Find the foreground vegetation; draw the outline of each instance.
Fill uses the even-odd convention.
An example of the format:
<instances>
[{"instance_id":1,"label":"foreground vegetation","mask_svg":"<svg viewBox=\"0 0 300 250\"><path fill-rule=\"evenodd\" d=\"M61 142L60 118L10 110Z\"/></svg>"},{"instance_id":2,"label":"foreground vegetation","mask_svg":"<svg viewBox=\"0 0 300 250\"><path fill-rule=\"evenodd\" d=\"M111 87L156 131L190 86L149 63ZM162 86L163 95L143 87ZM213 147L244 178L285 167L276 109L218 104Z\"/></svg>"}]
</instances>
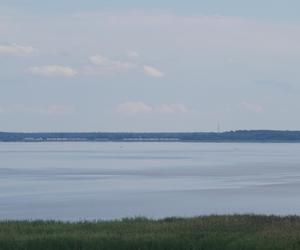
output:
<instances>
[{"instance_id":1,"label":"foreground vegetation","mask_svg":"<svg viewBox=\"0 0 300 250\"><path fill-rule=\"evenodd\" d=\"M119 221L106 221L69 223L64 222L48 221L4 221L0 222L0 250L26 249L35 250L39 249L48 250L105 249L109 250L118 249L175 249L229 250L268 249L272 250L281 249L287 250L294 249L300 249L300 217L293 216L287 217L247 215L235 215L231 216L213 216L189 218L169 218L161 220L149 220L144 218L126 219Z\"/></svg>"}]
</instances>

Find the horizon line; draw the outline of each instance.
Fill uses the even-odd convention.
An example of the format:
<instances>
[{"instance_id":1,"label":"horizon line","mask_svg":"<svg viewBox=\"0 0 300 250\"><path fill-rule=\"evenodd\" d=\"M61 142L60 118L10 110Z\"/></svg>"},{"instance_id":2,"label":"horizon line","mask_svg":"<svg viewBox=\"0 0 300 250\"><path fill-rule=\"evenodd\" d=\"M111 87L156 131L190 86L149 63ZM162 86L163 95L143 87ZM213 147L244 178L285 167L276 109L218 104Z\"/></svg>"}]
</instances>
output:
<instances>
[{"instance_id":1,"label":"horizon line","mask_svg":"<svg viewBox=\"0 0 300 250\"><path fill-rule=\"evenodd\" d=\"M299 130L281 129L237 129L235 130L214 131L0 131L0 133L20 133L24 134L29 133L49 133L53 134L58 133L136 133L134 134L143 133L218 133L239 132L300 132L300 128Z\"/></svg>"}]
</instances>

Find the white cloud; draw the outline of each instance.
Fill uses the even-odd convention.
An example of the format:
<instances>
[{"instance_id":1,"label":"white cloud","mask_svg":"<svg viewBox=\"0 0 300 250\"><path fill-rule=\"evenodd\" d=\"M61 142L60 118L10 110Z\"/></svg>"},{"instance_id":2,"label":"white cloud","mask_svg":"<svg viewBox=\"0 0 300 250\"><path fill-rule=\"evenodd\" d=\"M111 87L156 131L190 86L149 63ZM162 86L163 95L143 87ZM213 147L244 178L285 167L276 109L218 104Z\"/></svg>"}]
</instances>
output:
<instances>
[{"instance_id":1,"label":"white cloud","mask_svg":"<svg viewBox=\"0 0 300 250\"><path fill-rule=\"evenodd\" d=\"M35 52L36 51L33 47L29 46L23 46L15 44L11 45L0 45L0 54L6 54L18 56L24 56L29 55Z\"/></svg>"},{"instance_id":2,"label":"white cloud","mask_svg":"<svg viewBox=\"0 0 300 250\"><path fill-rule=\"evenodd\" d=\"M95 72L104 73L110 73L126 71L134 69L138 67L138 65L134 63L129 61L125 61L117 60L110 59L99 54L89 57L89 61L93 64L97 66L97 67L95 70Z\"/></svg>"},{"instance_id":3,"label":"white cloud","mask_svg":"<svg viewBox=\"0 0 300 250\"><path fill-rule=\"evenodd\" d=\"M262 105L256 103L242 102L241 105L243 108L251 112L258 113L262 113L264 110L263 106L260 106Z\"/></svg>"},{"instance_id":4,"label":"white cloud","mask_svg":"<svg viewBox=\"0 0 300 250\"><path fill-rule=\"evenodd\" d=\"M84 71L85 73L90 74L97 74L112 73L110 74L116 73L134 71L142 70L144 74L149 76L159 78L159 77L163 77L164 75L161 71L154 67L147 65L142 65L135 61L140 57L138 53L133 51L129 51L127 54L128 59L132 59L127 61L117 60L111 59L102 55L99 54L92 56L89 57L89 61L95 66L93 67L87 67Z\"/></svg>"},{"instance_id":5,"label":"white cloud","mask_svg":"<svg viewBox=\"0 0 300 250\"><path fill-rule=\"evenodd\" d=\"M164 74L157 69L151 66L146 65L142 66L142 65L136 62L130 61L114 60L104 56L97 54L89 57L89 62L92 64L76 70L70 67L61 65L55 65L35 66L28 69L27 68L27 72L34 75L47 76L59 76L72 77L79 74L91 75L104 74L116 74L124 72L128 72L132 71L134 72L138 72L142 70L144 74L153 77L162 77ZM139 56L134 51L132 56Z\"/></svg>"},{"instance_id":6,"label":"white cloud","mask_svg":"<svg viewBox=\"0 0 300 250\"><path fill-rule=\"evenodd\" d=\"M143 69L144 73L149 76L159 78L164 76L164 74L159 70L151 66L145 65L144 64Z\"/></svg>"},{"instance_id":7,"label":"white cloud","mask_svg":"<svg viewBox=\"0 0 300 250\"><path fill-rule=\"evenodd\" d=\"M139 101L133 102L135 101L129 101L131 102L126 102L119 105L116 110L119 113L127 115L148 114L162 114L167 115L180 114L184 114L190 112L190 111L185 105L181 104L164 104L156 106L147 104L143 102Z\"/></svg>"},{"instance_id":8,"label":"white cloud","mask_svg":"<svg viewBox=\"0 0 300 250\"><path fill-rule=\"evenodd\" d=\"M49 76L59 76L72 77L78 74L78 72L74 69L70 67L58 65L48 65L44 66L38 66L32 67L27 71L30 73L34 75Z\"/></svg>"},{"instance_id":9,"label":"white cloud","mask_svg":"<svg viewBox=\"0 0 300 250\"><path fill-rule=\"evenodd\" d=\"M140 56L138 52L134 51L130 50L132 51L127 51L126 56L127 54L128 59L132 60L136 60L140 58Z\"/></svg>"},{"instance_id":10,"label":"white cloud","mask_svg":"<svg viewBox=\"0 0 300 250\"><path fill-rule=\"evenodd\" d=\"M181 104L163 104L158 108L158 112L162 113L163 114L171 114L186 113L190 112L188 108L185 105Z\"/></svg>"},{"instance_id":11,"label":"white cloud","mask_svg":"<svg viewBox=\"0 0 300 250\"><path fill-rule=\"evenodd\" d=\"M145 103L140 101L135 101L137 102L127 102L120 104L117 108L117 112L123 114L128 115L145 114L153 112L153 108Z\"/></svg>"}]
</instances>

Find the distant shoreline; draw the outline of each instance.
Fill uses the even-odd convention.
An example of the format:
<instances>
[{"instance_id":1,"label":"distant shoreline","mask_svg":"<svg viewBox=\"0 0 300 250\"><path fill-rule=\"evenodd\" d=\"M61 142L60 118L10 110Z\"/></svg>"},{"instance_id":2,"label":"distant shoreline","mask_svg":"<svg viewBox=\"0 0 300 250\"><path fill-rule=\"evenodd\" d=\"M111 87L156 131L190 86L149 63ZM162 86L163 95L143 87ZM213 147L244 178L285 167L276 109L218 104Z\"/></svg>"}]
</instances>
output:
<instances>
[{"instance_id":1,"label":"distant shoreline","mask_svg":"<svg viewBox=\"0 0 300 250\"><path fill-rule=\"evenodd\" d=\"M15 141L1 141L0 139L0 143L29 143L27 144L34 143L184 143L196 143L194 144L201 143L217 143L215 144L222 143L231 144L236 143L243 144L247 143L256 144L256 143L263 144L299 144L300 140L298 141L280 141L282 140L274 141L258 141L260 140L252 141L245 141L247 140L239 141L215 141L189 140L191 141L185 140L176 141L160 140L130 140L125 141L123 140L88 140L85 141L81 140L58 140L52 141L54 140L30 141L23 140Z\"/></svg>"},{"instance_id":2,"label":"distant shoreline","mask_svg":"<svg viewBox=\"0 0 300 250\"><path fill-rule=\"evenodd\" d=\"M44 133L36 132L30 133L8 132L0 132L0 142L197 142L214 143L218 142L223 143L232 143L230 142L241 143L245 142L249 143L253 142L264 143L300 143L300 131L266 130L236 130L238 131L215 132L59 132L42 132Z\"/></svg>"}]
</instances>

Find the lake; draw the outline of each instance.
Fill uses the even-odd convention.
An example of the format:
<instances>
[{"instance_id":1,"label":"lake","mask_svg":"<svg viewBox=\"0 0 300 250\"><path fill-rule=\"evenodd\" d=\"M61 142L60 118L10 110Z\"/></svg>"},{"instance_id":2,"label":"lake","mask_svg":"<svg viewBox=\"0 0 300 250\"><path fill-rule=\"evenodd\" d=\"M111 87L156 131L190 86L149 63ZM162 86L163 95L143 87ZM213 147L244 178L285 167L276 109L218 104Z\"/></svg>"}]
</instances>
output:
<instances>
[{"instance_id":1,"label":"lake","mask_svg":"<svg viewBox=\"0 0 300 250\"><path fill-rule=\"evenodd\" d=\"M98 142L46 142L44 143L0 143L0 220L9 219L50 219L69 220L114 219L126 217L141 216L156 218L175 216L188 216L213 214L252 213L277 214L283 215L292 214L300 214L300 144L294 143L171 143L159 142Z\"/></svg>"}]
</instances>

